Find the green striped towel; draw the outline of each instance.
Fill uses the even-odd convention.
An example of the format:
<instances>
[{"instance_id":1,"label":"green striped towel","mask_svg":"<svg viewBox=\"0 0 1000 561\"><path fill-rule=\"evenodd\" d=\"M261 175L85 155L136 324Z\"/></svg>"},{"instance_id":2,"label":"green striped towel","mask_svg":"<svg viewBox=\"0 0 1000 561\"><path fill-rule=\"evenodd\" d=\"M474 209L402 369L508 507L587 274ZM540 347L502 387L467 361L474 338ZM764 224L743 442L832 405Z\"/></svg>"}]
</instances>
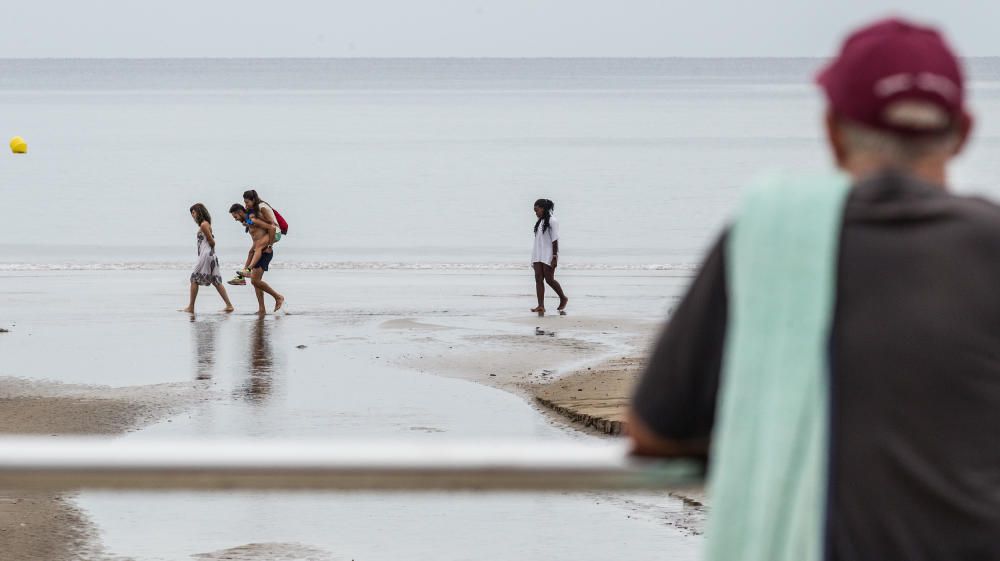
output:
<instances>
[{"instance_id":1,"label":"green striped towel","mask_svg":"<svg viewBox=\"0 0 1000 561\"><path fill-rule=\"evenodd\" d=\"M835 300L837 259L843 209L849 187L846 177L834 176L795 179L777 176L760 181L748 192L728 238L726 260L729 319L716 426L713 438L708 492L712 505L707 531L707 557L708 561L821 561L823 552L828 440L828 345Z\"/></svg>"}]
</instances>

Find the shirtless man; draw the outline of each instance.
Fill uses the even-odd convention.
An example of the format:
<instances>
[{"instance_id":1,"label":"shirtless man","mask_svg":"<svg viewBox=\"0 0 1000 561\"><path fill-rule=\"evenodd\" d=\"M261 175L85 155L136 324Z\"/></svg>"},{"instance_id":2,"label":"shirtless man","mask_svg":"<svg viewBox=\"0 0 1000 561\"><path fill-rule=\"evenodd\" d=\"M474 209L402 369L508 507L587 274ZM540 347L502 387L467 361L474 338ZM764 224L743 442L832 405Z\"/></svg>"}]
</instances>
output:
<instances>
[{"instance_id":1,"label":"shirtless man","mask_svg":"<svg viewBox=\"0 0 1000 561\"><path fill-rule=\"evenodd\" d=\"M246 208L239 204L233 204L230 208L230 214L236 221L246 228L253 241L253 245L249 252L245 267L251 269L251 283L254 287L259 306L258 314L266 314L264 302L264 293L271 295L275 300L274 312L280 311L285 299L263 280L263 273L269 269L269 265L273 257L273 249L270 245L270 236L272 228L262 222L258 216L250 215L249 223ZM230 284L245 284L245 279L241 282L235 278ZM255 260L255 254L260 251L259 258Z\"/></svg>"},{"instance_id":2,"label":"shirtless man","mask_svg":"<svg viewBox=\"0 0 1000 561\"><path fill-rule=\"evenodd\" d=\"M262 258L265 251L272 248L275 238L272 232L275 230L274 225L258 215L254 211L243 209L244 220L243 224L246 230L252 236L253 245L243 268L236 272L236 277L228 284L245 285L245 278L251 276L252 270ZM265 232L265 235L261 235L261 231Z\"/></svg>"}]
</instances>

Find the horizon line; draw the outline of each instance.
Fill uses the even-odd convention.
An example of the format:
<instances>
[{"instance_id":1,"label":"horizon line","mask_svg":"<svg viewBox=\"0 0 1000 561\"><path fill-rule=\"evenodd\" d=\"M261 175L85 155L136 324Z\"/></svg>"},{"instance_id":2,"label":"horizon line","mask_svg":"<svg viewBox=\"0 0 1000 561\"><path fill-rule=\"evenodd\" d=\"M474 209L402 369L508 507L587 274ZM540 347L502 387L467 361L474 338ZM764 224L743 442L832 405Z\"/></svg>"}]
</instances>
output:
<instances>
[{"instance_id":1,"label":"horizon line","mask_svg":"<svg viewBox=\"0 0 1000 561\"><path fill-rule=\"evenodd\" d=\"M680 55L662 56L547 56L538 56L84 56L0 56L0 60L376 60L579 60L609 59L628 60L651 60L674 59L709 60L718 59L823 59L829 57L821 56L695 56ZM990 58L988 57L971 57L975 58Z\"/></svg>"},{"instance_id":2,"label":"horizon line","mask_svg":"<svg viewBox=\"0 0 1000 561\"><path fill-rule=\"evenodd\" d=\"M28 56L0 56L0 61L195 61L199 60L226 61L255 60L278 61L316 61L327 60L350 61L367 61L386 60L409 61L449 60L476 61L551 60L555 61L594 60L648 61L661 60L776 60L824 61L832 59L835 55L798 55L780 56L770 55L750 56L746 55L726 56L699 56L677 55L675 56L157 56L141 57L97 56L93 57L51 56L32 57ZM1000 54L990 55L960 56L960 60L975 60L1000 59Z\"/></svg>"}]
</instances>

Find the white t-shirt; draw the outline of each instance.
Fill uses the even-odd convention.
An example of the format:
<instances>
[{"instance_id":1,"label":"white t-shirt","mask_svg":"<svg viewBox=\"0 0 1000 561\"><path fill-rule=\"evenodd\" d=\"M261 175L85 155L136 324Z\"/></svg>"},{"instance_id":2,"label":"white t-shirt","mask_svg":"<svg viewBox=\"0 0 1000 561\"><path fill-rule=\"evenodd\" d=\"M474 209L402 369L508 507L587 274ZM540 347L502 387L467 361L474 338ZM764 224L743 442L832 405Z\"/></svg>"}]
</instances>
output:
<instances>
[{"instance_id":1,"label":"white t-shirt","mask_svg":"<svg viewBox=\"0 0 1000 561\"><path fill-rule=\"evenodd\" d=\"M256 210L257 214L266 219L266 218L263 214L263 209L266 209L271 216L271 218L273 225L272 229L276 231L278 227L276 223L276 218L274 215L273 209L267 204L262 202L258 202L256 206Z\"/></svg>"},{"instance_id":2,"label":"white t-shirt","mask_svg":"<svg viewBox=\"0 0 1000 561\"><path fill-rule=\"evenodd\" d=\"M552 247L553 242L559 240L559 225L557 219L552 215L549 220L549 228L543 232L544 226L544 220L539 225L535 236L532 254L532 263L540 262L551 266L553 254Z\"/></svg>"}]
</instances>

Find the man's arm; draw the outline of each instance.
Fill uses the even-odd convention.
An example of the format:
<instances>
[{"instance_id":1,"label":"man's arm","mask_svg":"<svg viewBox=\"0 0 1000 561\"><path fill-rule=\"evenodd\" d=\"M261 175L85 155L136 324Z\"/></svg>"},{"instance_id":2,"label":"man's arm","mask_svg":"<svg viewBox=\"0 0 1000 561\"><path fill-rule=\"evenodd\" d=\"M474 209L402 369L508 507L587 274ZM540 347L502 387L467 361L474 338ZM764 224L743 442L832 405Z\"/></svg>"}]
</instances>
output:
<instances>
[{"instance_id":1,"label":"man's arm","mask_svg":"<svg viewBox=\"0 0 1000 561\"><path fill-rule=\"evenodd\" d=\"M270 232L277 232L277 221L272 211L269 206L259 204L254 217L254 223L258 222Z\"/></svg>"},{"instance_id":2,"label":"man's arm","mask_svg":"<svg viewBox=\"0 0 1000 561\"><path fill-rule=\"evenodd\" d=\"M709 438L678 440L665 438L657 434L642 421L635 411L629 409L626 420L628 428L628 433L632 443L632 454L639 456L668 457L708 457L709 443Z\"/></svg>"},{"instance_id":3,"label":"man's arm","mask_svg":"<svg viewBox=\"0 0 1000 561\"><path fill-rule=\"evenodd\" d=\"M276 228L276 223L271 221L266 218L261 214L255 214L250 218L252 225L254 225L266 229L272 229Z\"/></svg>"},{"instance_id":4,"label":"man's arm","mask_svg":"<svg viewBox=\"0 0 1000 561\"><path fill-rule=\"evenodd\" d=\"M724 251L725 238L721 237L715 245L702 266L697 277L670 320L656 345L634 394L629 415L629 432L635 454L675 457L682 456L707 457L715 412L724 345L728 304L725 286Z\"/></svg>"}]
</instances>

